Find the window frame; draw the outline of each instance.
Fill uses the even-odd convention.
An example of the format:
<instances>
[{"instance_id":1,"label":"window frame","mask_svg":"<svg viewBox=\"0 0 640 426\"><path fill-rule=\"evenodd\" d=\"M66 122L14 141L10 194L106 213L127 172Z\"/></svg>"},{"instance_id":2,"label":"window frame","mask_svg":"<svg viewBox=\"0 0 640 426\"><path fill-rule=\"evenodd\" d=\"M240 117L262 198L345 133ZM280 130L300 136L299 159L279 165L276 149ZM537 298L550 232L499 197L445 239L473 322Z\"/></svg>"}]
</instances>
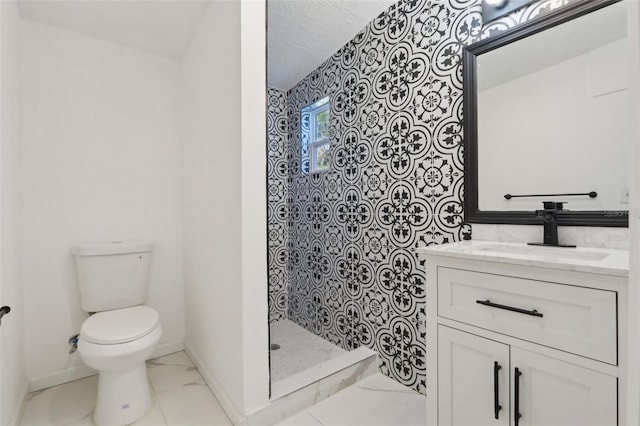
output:
<instances>
[{"instance_id":1,"label":"window frame","mask_svg":"<svg viewBox=\"0 0 640 426\"><path fill-rule=\"evenodd\" d=\"M329 138L323 138L323 139L313 142L309 144L309 174L323 173L329 171L331 167L331 160L326 168L318 168L318 152L320 148L324 146L328 146L330 151L331 147Z\"/></svg>"},{"instance_id":2,"label":"window frame","mask_svg":"<svg viewBox=\"0 0 640 426\"><path fill-rule=\"evenodd\" d=\"M307 152L309 163L309 168L308 173L311 174L325 173L331 170L331 158L329 164L326 168L318 168L318 152L322 147L327 146L331 149L331 145L329 137L322 137L317 134L317 116L323 112L327 111L329 115L329 123L330 121L330 104L329 97L325 97L317 102L304 108L309 116L309 128Z\"/></svg>"}]
</instances>

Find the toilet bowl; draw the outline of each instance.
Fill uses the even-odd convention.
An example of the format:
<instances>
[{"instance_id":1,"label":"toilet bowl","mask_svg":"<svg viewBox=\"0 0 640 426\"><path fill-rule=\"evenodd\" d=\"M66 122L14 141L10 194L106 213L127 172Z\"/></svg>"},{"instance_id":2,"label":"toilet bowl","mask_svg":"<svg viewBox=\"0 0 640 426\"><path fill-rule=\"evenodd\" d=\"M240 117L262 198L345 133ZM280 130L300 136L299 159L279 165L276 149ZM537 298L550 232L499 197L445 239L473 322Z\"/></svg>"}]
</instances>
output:
<instances>
[{"instance_id":1,"label":"toilet bowl","mask_svg":"<svg viewBox=\"0 0 640 426\"><path fill-rule=\"evenodd\" d=\"M78 343L78 351L83 362L99 372L98 389L94 415L95 424L102 426L120 426L132 423L142 417L152 406L152 402L145 362L156 348L162 334L162 329L157 311L147 306L140 305L121 309L116 309L97 313L91 316L83 323Z\"/></svg>"}]
</instances>

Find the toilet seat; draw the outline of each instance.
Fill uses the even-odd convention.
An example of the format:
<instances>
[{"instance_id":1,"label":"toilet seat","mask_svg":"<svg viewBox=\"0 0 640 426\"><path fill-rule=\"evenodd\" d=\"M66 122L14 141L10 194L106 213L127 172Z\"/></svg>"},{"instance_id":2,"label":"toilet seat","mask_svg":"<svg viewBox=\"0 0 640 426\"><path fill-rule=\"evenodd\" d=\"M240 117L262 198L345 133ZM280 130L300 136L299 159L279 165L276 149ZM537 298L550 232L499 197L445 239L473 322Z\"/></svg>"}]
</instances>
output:
<instances>
[{"instance_id":1,"label":"toilet seat","mask_svg":"<svg viewBox=\"0 0 640 426\"><path fill-rule=\"evenodd\" d=\"M157 311L147 306L140 305L122 309L99 312L91 316L82 324L81 331L81 336L87 341L95 344L112 345L130 342L141 338L152 332L159 324L159 315Z\"/></svg>"}]
</instances>

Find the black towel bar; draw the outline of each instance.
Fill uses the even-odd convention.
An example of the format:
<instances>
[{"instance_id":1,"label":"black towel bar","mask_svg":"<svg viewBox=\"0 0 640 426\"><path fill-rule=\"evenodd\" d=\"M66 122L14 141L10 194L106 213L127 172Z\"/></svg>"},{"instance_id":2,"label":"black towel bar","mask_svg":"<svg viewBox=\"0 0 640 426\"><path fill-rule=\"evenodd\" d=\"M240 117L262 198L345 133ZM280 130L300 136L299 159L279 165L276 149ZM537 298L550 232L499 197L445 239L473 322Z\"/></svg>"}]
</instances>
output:
<instances>
[{"instance_id":1,"label":"black towel bar","mask_svg":"<svg viewBox=\"0 0 640 426\"><path fill-rule=\"evenodd\" d=\"M597 198L597 192L592 191L585 193L575 193L553 194L535 194L519 195L505 194L504 197L505 199L509 200L513 198L530 197L544 197L567 196L588 196L591 198Z\"/></svg>"}]
</instances>

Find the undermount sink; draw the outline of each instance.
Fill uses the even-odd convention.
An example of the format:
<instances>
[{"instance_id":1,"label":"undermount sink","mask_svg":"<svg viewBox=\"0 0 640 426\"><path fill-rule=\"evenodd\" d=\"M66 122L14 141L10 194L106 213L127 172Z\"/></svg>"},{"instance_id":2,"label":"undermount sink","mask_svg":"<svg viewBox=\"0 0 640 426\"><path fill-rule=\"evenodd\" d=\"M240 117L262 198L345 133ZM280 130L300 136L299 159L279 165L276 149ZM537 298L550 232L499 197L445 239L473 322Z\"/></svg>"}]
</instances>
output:
<instances>
[{"instance_id":1,"label":"undermount sink","mask_svg":"<svg viewBox=\"0 0 640 426\"><path fill-rule=\"evenodd\" d=\"M584 251L574 248L549 247L541 246L511 245L504 245L497 244L474 248L477 251L493 253L523 255L547 258L554 257L552 258L579 260L592 261L597 261L602 260L609 256L609 253L603 252Z\"/></svg>"}]
</instances>

